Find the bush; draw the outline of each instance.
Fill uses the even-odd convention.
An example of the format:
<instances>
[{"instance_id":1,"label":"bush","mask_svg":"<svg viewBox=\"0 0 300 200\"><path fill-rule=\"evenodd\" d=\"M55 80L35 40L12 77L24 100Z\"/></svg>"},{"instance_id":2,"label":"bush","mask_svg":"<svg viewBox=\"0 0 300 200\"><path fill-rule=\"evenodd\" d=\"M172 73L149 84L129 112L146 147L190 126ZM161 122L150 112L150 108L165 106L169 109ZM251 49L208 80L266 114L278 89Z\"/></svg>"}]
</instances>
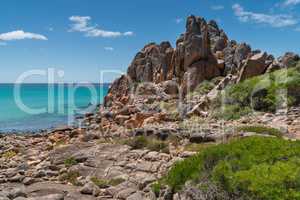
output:
<instances>
[{"instance_id":1,"label":"bush","mask_svg":"<svg viewBox=\"0 0 300 200\"><path fill-rule=\"evenodd\" d=\"M162 189L162 186L160 182L157 182L153 184L152 183L151 188L152 192L154 193L156 197L159 197L160 193Z\"/></svg>"},{"instance_id":2,"label":"bush","mask_svg":"<svg viewBox=\"0 0 300 200\"><path fill-rule=\"evenodd\" d=\"M80 173L77 171L72 171L68 172L64 174L62 174L62 176L60 178L61 181L67 181L67 182L72 184L73 185L78 186L82 185L78 182L77 178L78 179L79 176L80 178Z\"/></svg>"},{"instance_id":3,"label":"bush","mask_svg":"<svg viewBox=\"0 0 300 200\"><path fill-rule=\"evenodd\" d=\"M287 103L288 106L296 105L300 103L300 67L293 67L295 68L284 69L280 70L270 73L248 79L240 83L227 87L218 97L213 104L215 116L218 118L229 119L236 119L244 115L251 113L252 110L258 111L269 112L275 112L277 108L281 108Z\"/></svg>"},{"instance_id":4,"label":"bush","mask_svg":"<svg viewBox=\"0 0 300 200\"><path fill-rule=\"evenodd\" d=\"M195 96L200 96L208 94L212 89L216 86L214 82L212 81L204 80L206 81L204 81L198 85L194 91L189 94L188 93L188 98L193 98Z\"/></svg>"},{"instance_id":5,"label":"bush","mask_svg":"<svg viewBox=\"0 0 300 200\"><path fill-rule=\"evenodd\" d=\"M257 137L249 137L226 144L210 147L197 155L176 164L172 167L164 181L175 191L179 191L187 181L192 181L195 183L203 177L209 177L210 180L232 196L232 200L244 197L250 197L250 199L271 200L275 199L279 200L300 199L300 142L287 141L279 138Z\"/></svg>"},{"instance_id":6,"label":"bush","mask_svg":"<svg viewBox=\"0 0 300 200\"><path fill-rule=\"evenodd\" d=\"M142 149L146 147L148 143L147 138L144 136L140 136L132 138L131 138L125 141L124 144L125 144L133 148L134 149Z\"/></svg>"},{"instance_id":7,"label":"bush","mask_svg":"<svg viewBox=\"0 0 300 200\"><path fill-rule=\"evenodd\" d=\"M125 141L124 144L125 144L132 147L134 149L143 149L145 148L150 150L153 151L168 153L169 151L168 145L166 142L155 139L151 137L142 136L138 136L138 137L131 138Z\"/></svg>"},{"instance_id":8,"label":"bush","mask_svg":"<svg viewBox=\"0 0 300 200\"><path fill-rule=\"evenodd\" d=\"M8 160L11 159L17 155L17 153L15 151L11 150L9 151L8 151L2 154L1 157Z\"/></svg>"},{"instance_id":9,"label":"bush","mask_svg":"<svg viewBox=\"0 0 300 200\"><path fill-rule=\"evenodd\" d=\"M68 168L74 165L78 164L78 163L75 158L71 157L69 158L68 158L64 161L64 165Z\"/></svg>"}]
</instances>

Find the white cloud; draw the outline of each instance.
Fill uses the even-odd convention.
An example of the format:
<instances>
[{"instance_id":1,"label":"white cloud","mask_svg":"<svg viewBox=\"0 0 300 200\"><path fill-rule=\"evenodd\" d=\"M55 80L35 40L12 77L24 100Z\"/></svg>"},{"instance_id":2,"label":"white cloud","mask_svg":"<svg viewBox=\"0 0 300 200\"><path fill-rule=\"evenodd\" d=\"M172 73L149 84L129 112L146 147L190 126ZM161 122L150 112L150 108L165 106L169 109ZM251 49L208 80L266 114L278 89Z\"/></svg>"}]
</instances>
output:
<instances>
[{"instance_id":1,"label":"white cloud","mask_svg":"<svg viewBox=\"0 0 300 200\"><path fill-rule=\"evenodd\" d=\"M236 16L238 17L240 21L245 22L252 22L262 24L267 24L273 27L278 27L276 28L291 26L296 25L298 22L299 21L292 16L290 15L285 15L281 14L277 15L272 15L260 13L256 13L247 11L245 11L243 7L238 4L234 4L232 7Z\"/></svg>"},{"instance_id":2,"label":"white cloud","mask_svg":"<svg viewBox=\"0 0 300 200\"><path fill-rule=\"evenodd\" d=\"M225 9L224 8L224 6L222 5L214 5L210 7L212 8L211 9L216 11L221 10Z\"/></svg>"},{"instance_id":3,"label":"white cloud","mask_svg":"<svg viewBox=\"0 0 300 200\"><path fill-rule=\"evenodd\" d=\"M129 31L122 34L125 36L133 36L135 34L133 32Z\"/></svg>"},{"instance_id":4,"label":"white cloud","mask_svg":"<svg viewBox=\"0 0 300 200\"><path fill-rule=\"evenodd\" d=\"M1 40L4 41L21 40L27 39L40 40L48 40L47 37L44 36L39 34L27 32L25 32L22 30L16 30L18 31L7 32L9 33L4 33L0 34L0 42Z\"/></svg>"},{"instance_id":5,"label":"white cloud","mask_svg":"<svg viewBox=\"0 0 300 200\"><path fill-rule=\"evenodd\" d=\"M74 23L70 25L72 26L71 27L70 31L73 32L81 32L85 33L85 36L90 37L98 37L111 38L125 36L132 36L134 33L130 31L125 32L123 33L118 31L114 32L115 31L109 31L101 29L100 29L96 26L91 26L89 23L91 19L91 17L89 16L72 16L68 19Z\"/></svg>"},{"instance_id":6,"label":"white cloud","mask_svg":"<svg viewBox=\"0 0 300 200\"><path fill-rule=\"evenodd\" d=\"M176 24L179 24L183 22L183 19L181 18L176 18L175 21Z\"/></svg>"},{"instance_id":7,"label":"white cloud","mask_svg":"<svg viewBox=\"0 0 300 200\"><path fill-rule=\"evenodd\" d=\"M114 48L112 47L105 47L103 48L107 51L114 51Z\"/></svg>"},{"instance_id":8,"label":"white cloud","mask_svg":"<svg viewBox=\"0 0 300 200\"><path fill-rule=\"evenodd\" d=\"M300 0L284 0L286 1L282 4L285 6L294 6L298 4L300 4Z\"/></svg>"}]
</instances>

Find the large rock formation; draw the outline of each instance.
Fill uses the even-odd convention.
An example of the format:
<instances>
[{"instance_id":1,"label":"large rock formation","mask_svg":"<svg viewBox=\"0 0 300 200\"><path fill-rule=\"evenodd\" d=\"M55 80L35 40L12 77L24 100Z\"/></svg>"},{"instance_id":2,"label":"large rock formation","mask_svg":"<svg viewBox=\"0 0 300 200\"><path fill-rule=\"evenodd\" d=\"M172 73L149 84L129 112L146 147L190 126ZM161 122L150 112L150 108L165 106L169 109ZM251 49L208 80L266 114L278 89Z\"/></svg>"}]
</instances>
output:
<instances>
[{"instance_id":1,"label":"large rock formation","mask_svg":"<svg viewBox=\"0 0 300 200\"><path fill-rule=\"evenodd\" d=\"M174 51L169 42L163 42L159 45L154 44L156 43L151 43L145 46L135 57L128 69L128 75L133 81L138 82L150 82L159 83L168 79L168 74L172 71L171 67L171 63Z\"/></svg>"},{"instance_id":2,"label":"large rock formation","mask_svg":"<svg viewBox=\"0 0 300 200\"><path fill-rule=\"evenodd\" d=\"M166 93L171 93L175 95L180 92L183 98L189 92L194 90L199 84L205 80L209 80L219 76L225 77L229 75L234 75L238 77L237 81L241 81L248 78L289 66L293 63L300 60L299 56L292 53L288 53L276 60L272 55L262 53L258 50L252 51L250 45L243 43L240 44L233 40L229 40L225 32L219 28L216 22L212 20L207 23L202 17L188 16L186 24L186 31L176 40L176 48L173 48L170 43L165 41L160 44L151 43L145 46L134 58L128 69L127 74L114 82L105 101L105 106L111 106L114 101L118 103L126 104L130 99L130 91L135 91L136 85L141 83L148 82L171 88L165 88Z\"/></svg>"},{"instance_id":3,"label":"large rock formation","mask_svg":"<svg viewBox=\"0 0 300 200\"><path fill-rule=\"evenodd\" d=\"M259 75L264 73L267 67L266 63L267 55L266 53L259 53L246 60L246 63L245 63L240 71L238 81L239 82L248 78Z\"/></svg>"},{"instance_id":4,"label":"large rock formation","mask_svg":"<svg viewBox=\"0 0 300 200\"><path fill-rule=\"evenodd\" d=\"M130 76L124 75L114 81L111 86L108 92L108 95L105 97L104 102L104 106L108 107L112 106L114 102L120 102L124 104L127 104L129 100L130 92L132 81L129 77Z\"/></svg>"},{"instance_id":5,"label":"large rock formation","mask_svg":"<svg viewBox=\"0 0 300 200\"><path fill-rule=\"evenodd\" d=\"M179 84L182 85L183 92L185 93L189 90L193 90L200 83L206 79L210 79L220 75L222 73L218 67L217 59L213 54L211 50L210 40L209 33L209 27L204 19L199 17L191 16L187 20L186 29L186 33L179 38L177 42L177 46L175 55L177 58L175 64L175 75L179 80Z\"/></svg>"}]
</instances>

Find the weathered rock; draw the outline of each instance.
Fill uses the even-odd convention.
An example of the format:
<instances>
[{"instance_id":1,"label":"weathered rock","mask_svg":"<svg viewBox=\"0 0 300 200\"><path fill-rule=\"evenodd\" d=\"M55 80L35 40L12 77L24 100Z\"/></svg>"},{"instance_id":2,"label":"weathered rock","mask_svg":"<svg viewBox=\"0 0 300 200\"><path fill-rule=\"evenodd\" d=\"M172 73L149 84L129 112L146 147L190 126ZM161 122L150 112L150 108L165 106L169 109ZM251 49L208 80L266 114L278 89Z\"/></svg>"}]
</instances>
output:
<instances>
[{"instance_id":1,"label":"weathered rock","mask_svg":"<svg viewBox=\"0 0 300 200\"><path fill-rule=\"evenodd\" d=\"M80 189L80 191L81 193L87 195L93 195L93 193L96 188L95 184L91 182L90 182L86 184Z\"/></svg>"},{"instance_id":2,"label":"weathered rock","mask_svg":"<svg viewBox=\"0 0 300 200\"><path fill-rule=\"evenodd\" d=\"M52 194L48 195L39 197L34 197L26 199L28 200L41 200L39 199L46 200L64 200L64 195L62 194Z\"/></svg>"},{"instance_id":3,"label":"weathered rock","mask_svg":"<svg viewBox=\"0 0 300 200\"><path fill-rule=\"evenodd\" d=\"M230 41L227 45L227 46L223 51L224 56L225 68L223 73L225 74L223 75L232 74L233 74L237 72L237 67L234 62L234 54L236 49L236 45L237 45L235 41Z\"/></svg>"},{"instance_id":4,"label":"weathered rock","mask_svg":"<svg viewBox=\"0 0 300 200\"><path fill-rule=\"evenodd\" d=\"M235 65L236 65L239 69L241 65L243 60L247 59L248 55L249 56L251 52L251 47L245 43L242 43L238 45L235 50L233 61Z\"/></svg>"},{"instance_id":5,"label":"weathered rock","mask_svg":"<svg viewBox=\"0 0 300 200\"><path fill-rule=\"evenodd\" d=\"M172 80L168 80L170 81L166 81L162 83L162 87L163 87L165 93L171 95L175 96L178 95L180 86L179 86L177 82Z\"/></svg>"},{"instance_id":6,"label":"weathered rock","mask_svg":"<svg viewBox=\"0 0 300 200\"><path fill-rule=\"evenodd\" d=\"M22 187L18 188L15 188L9 191L7 197L11 199L14 199L18 197L27 197L27 195L24 188Z\"/></svg>"},{"instance_id":7,"label":"weathered rock","mask_svg":"<svg viewBox=\"0 0 300 200\"><path fill-rule=\"evenodd\" d=\"M27 177L23 180L23 184L26 185L30 185L34 183L35 181L35 179L33 178Z\"/></svg>"},{"instance_id":8,"label":"weathered rock","mask_svg":"<svg viewBox=\"0 0 300 200\"><path fill-rule=\"evenodd\" d=\"M189 92L194 90L199 84L205 80L207 80L218 76L221 74L219 68L218 70L217 62L214 58L209 61L199 61L191 66L189 67L188 71L184 74L184 78L182 86L182 90L183 94L187 94Z\"/></svg>"},{"instance_id":9,"label":"weathered rock","mask_svg":"<svg viewBox=\"0 0 300 200\"><path fill-rule=\"evenodd\" d=\"M285 55L279 58L279 61L282 65L282 67L291 67L295 66L296 62L300 61L300 56L296 54L291 52L287 52L286 54L285 52Z\"/></svg>"},{"instance_id":10,"label":"weathered rock","mask_svg":"<svg viewBox=\"0 0 300 200\"><path fill-rule=\"evenodd\" d=\"M267 54L265 53L260 53L253 56L249 59L246 62L243 66L241 70L239 75L238 82L239 82L251 77L263 74L266 70L267 67L266 62Z\"/></svg>"},{"instance_id":11,"label":"weathered rock","mask_svg":"<svg viewBox=\"0 0 300 200\"><path fill-rule=\"evenodd\" d=\"M132 81L129 76L123 75L118 79L114 81L109 90L107 95L104 100L104 105L108 107L112 106L113 102L116 101L121 101L121 99L125 99L122 97L127 96L131 95L130 94ZM128 102L124 102L122 103L126 103Z\"/></svg>"},{"instance_id":12,"label":"weathered rock","mask_svg":"<svg viewBox=\"0 0 300 200\"><path fill-rule=\"evenodd\" d=\"M191 133L190 138L191 139L189 139L191 143L199 143L210 142L214 142L218 141L221 137L221 136L215 133L199 132L194 132L196 133Z\"/></svg>"},{"instance_id":13,"label":"weathered rock","mask_svg":"<svg viewBox=\"0 0 300 200\"><path fill-rule=\"evenodd\" d=\"M159 45L154 44L156 43L151 43L145 46L136 56L131 64L128 69L128 74L131 79L137 82L153 82L158 83L167 80L168 75L172 70L171 63L173 55L173 48L169 42L163 42Z\"/></svg>"}]
</instances>

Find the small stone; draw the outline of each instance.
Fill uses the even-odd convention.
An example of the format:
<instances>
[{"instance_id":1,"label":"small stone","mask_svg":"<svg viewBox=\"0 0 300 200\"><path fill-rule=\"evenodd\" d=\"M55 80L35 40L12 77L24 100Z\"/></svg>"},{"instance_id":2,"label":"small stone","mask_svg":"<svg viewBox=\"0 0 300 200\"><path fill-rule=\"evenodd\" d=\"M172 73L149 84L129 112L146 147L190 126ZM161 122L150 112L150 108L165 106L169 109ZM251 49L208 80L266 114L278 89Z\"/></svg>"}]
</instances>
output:
<instances>
[{"instance_id":1,"label":"small stone","mask_svg":"<svg viewBox=\"0 0 300 200\"><path fill-rule=\"evenodd\" d=\"M45 200L64 200L64 195L62 194L52 194L50 195L38 197L30 198L26 199L29 200L42 200L40 199Z\"/></svg>"},{"instance_id":2,"label":"small stone","mask_svg":"<svg viewBox=\"0 0 300 200\"><path fill-rule=\"evenodd\" d=\"M22 175L18 174L8 180L11 182L22 182L23 181L25 177Z\"/></svg>"},{"instance_id":3,"label":"small stone","mask_svg":"<svg viewBox=\"0 0 300 200\"><path fill-rule=\"evenodd\" d=\"M7 196L8 198L13 199L17 198L18 197L27 197L27 195L24 190L23 188L15 188L10 191L9 192Z\"/></svg>"},{"instance_id":4,"label":"small stone","mask_svg":"<svg viewBox=\"0 0 300 200\"><path fill-rule=\"evenodd\" d=\"M124 190L123 190L119 192L116 196L118 199L126 199L132 194L136 192L136 189L129 188Z\"/></svg>"},{"instance_id":5,"label":"small stone","mask_svg":"<svg viewBox=\"0 0 300 200\"><path fill-rule=\"evenodd\" d=\"M81 188L80 193L82 194L89 195L93 195L93 193L95 186L93 183L90 182L86 184Z\"/></svg>"},{"instance_id":6,"label":"small stone","mask_svg":"<svg viewBox=\"0 0 300 200\"><path fill-rule=\"evenodd\" d=\"M35 179L33 178L27 177L23 180L23 184L26 185L30 185L34 183L35 181Z\"/></svg>"}]
</instances>

